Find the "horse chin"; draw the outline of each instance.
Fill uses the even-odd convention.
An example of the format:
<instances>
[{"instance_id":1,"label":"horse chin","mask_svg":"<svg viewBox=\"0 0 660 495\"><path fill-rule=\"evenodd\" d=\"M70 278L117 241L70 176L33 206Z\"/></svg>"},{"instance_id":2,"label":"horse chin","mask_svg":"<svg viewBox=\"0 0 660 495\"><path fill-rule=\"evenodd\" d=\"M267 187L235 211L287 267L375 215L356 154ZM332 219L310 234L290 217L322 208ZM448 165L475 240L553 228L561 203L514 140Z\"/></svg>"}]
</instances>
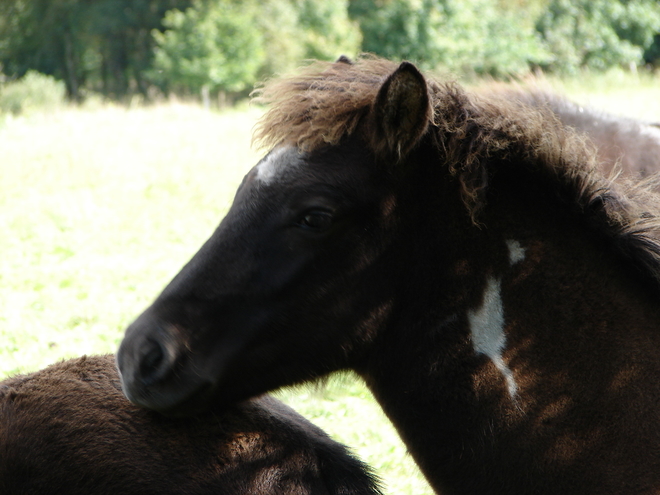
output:
<instances>
[{"instance_id":1,"label":"horse chin","mask_svg":"<svg viewBox=\"0 0 660 495\"><path fill-rule=\"evenodd\" d=\"M190 392L183 396L171 392L166 390L159 390L158 387L147 387L137 394L122 383L122 388L125 396L134 404L140 407L154 411L168 417L185 417L198 415L207 411L211 408L213 391L214 387L212 383L204 381L197 384Z\"/></svg>"},{"instance_id":2,"label":"horse chin","mask_svg":"<svg viewBox=\"0 0 660 495\"><path fill-rule=\"evenodd\" d=\"M210 400L212 386L208 385L201 387L183 401L164 408L150 408L162 415L173 418L180 418L198 416L208 412L212 409L216 411L225 409L219 404L212 404Z\"/></svg>"},{"instance_id":3,"label":"horse chin","mask_svg":"<svg viewBox=\"0 0 660 495\"><path fill-rule=\"evenodd\" d=\"M231 393L221 393L222 387L215 386L210 383L202 385L181 401L166 407L155 407L152 405L147 407L162 415L173 418L181 418L198 416L210 413L217 414L221 414L234 407L239 404L263 394L245 394L235 395Z\"/></svg>"}]
</instances>

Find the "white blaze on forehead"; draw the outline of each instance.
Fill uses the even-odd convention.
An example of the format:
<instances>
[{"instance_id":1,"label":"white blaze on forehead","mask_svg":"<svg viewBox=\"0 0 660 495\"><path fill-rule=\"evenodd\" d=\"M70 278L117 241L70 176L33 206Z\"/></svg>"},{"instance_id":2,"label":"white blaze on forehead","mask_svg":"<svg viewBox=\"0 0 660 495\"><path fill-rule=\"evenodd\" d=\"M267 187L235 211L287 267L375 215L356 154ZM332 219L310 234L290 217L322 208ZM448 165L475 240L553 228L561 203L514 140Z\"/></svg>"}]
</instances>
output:
<instances>
[{"instance_id":1,"label":"white blaze on forehead","mask_svg":"<svg viewBox=\"0 0 660 495\"><path fill-rule=\"evenodd\" d=\"M517 387L512 372L504 361L502 355L506 342L506 337L504 333L504 314L501 296L501 282L488 276L482 304L479 308L467 312L473 346L476 353L486 355L504 376L506 381L509 394L513 398L517 392Z\"/></svg>"},{"instance_id":2,"label":"white blaze on forehead","mask_svg":"<svg viewBox=\"0 0 660 495\"><path fill-rule=\"evenodd\" d=\"M521 246L519 242L515 240L507 240L506 242L509 252L509 260L511 265L515 265L515 264L524 260L525 258L525 248Z\"/></svg>"},{"instance_id":3,"label":"white blaze on forehead","mask_svg":"<svg viewBox=\"0 0 660 495\"><path fill-rule=\"evenodd\" d=\"M261 160L256 167L256 179L267 185L277 181L284 173L287 169L295 165L298 161L293 159L291 151L296 149L289 146L283 146L273 149L270 153Z\"/></svg>"}]
</instances>

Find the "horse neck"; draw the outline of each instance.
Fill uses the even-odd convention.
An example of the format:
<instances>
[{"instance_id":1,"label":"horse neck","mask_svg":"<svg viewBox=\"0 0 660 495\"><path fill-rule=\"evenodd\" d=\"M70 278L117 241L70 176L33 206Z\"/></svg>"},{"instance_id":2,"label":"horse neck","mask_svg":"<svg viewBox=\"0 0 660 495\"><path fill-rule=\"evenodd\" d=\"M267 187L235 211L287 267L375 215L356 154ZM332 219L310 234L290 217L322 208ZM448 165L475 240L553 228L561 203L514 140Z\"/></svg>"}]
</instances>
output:
<instances>
[{"instance_id":1,"label":"horse neck","mask_svg":"<svg viewBox=\"0 0 660 495\"><path fill-rule=\"evenodd\" d=\"M434 487L444 493L481 493L493 490L489 483L507 483L513 493L558 493L564 485L569 493L597 486L612 458L635 459L635 452L660 443L658 432L629 436L630 431L658 416L655 405L660 398L660 389L655 380L644 382L643 377L660 375L660 337L657 292L651 293L625 261L575 213L551 207L530 193L524 198L492 194L478 228L463 214L463 221L435 219L439 230L405 234L410 251L403 259L421 261L409 268L407 285L403 283L388 326L375 344L369 361L360 371ZM575 465L594 475L573 477ZM542 471L540 464L551 463L554 469ZM465 490L466 479L475 490ZM532 476L518 476L516 469ZM640 468L625 464L637 473ZM456 212L443 218L457 218Z\"/></svg>"}]
</instances>

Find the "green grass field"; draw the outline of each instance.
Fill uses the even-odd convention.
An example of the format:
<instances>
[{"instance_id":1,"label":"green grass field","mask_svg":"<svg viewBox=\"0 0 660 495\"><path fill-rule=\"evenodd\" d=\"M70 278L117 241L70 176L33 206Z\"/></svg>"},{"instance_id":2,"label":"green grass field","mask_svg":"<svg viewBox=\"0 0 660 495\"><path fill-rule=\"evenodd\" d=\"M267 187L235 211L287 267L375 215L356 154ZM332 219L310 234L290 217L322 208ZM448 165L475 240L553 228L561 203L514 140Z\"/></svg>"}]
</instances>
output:
<instances>
[{"instance_id":1,"label":"green grass field","mask_svg":"<svg viewBox=\"0 0 660 495\"><path fill-rule=\"evenodd\" d=\"M142 311L211 233L232 200L233 192L245 172L257 161L259 154L250 148L250 133L260 111L253 109L209 113L196 106L170 104L152 107L127 109L111 106L64 110L15 118L0 115L0 377L35 370L60 359L84 354L114 352L128 323ZM279 396L338 439L349 445L383 477L387 493L424 495L432 493L410 459L397 436L364 386L350 375L340 375L321 387L304 387L280 392ZM578 80L549 82L575 99L620 114L660 121L660 78L612 73L607 78L585 77Z\"/></svg>"}]
</instances>

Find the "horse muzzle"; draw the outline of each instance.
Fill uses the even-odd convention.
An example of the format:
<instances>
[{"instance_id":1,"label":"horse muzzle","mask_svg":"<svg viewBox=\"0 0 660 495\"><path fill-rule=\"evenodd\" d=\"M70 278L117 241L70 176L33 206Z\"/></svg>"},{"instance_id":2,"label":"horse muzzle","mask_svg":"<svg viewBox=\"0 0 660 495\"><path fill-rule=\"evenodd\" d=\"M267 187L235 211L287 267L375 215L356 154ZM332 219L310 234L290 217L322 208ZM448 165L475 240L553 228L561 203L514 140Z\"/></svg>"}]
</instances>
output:
<instances>
[{"instance_id":1,"label":"horse muzzle","mask_svg":"<svg viewBox=\"0 0 660 495\"><path fill-rule=\"evenodd\" d=\"M130 401L139 406L169 415L192 414L202 409L201 404L205 402L204 398L212 388L212 382L190 368L190 351L183 334L177 325L157 321L145 313L129 326L117 354L117 363L123 392Z\"/></svg>"}]
</instances>

